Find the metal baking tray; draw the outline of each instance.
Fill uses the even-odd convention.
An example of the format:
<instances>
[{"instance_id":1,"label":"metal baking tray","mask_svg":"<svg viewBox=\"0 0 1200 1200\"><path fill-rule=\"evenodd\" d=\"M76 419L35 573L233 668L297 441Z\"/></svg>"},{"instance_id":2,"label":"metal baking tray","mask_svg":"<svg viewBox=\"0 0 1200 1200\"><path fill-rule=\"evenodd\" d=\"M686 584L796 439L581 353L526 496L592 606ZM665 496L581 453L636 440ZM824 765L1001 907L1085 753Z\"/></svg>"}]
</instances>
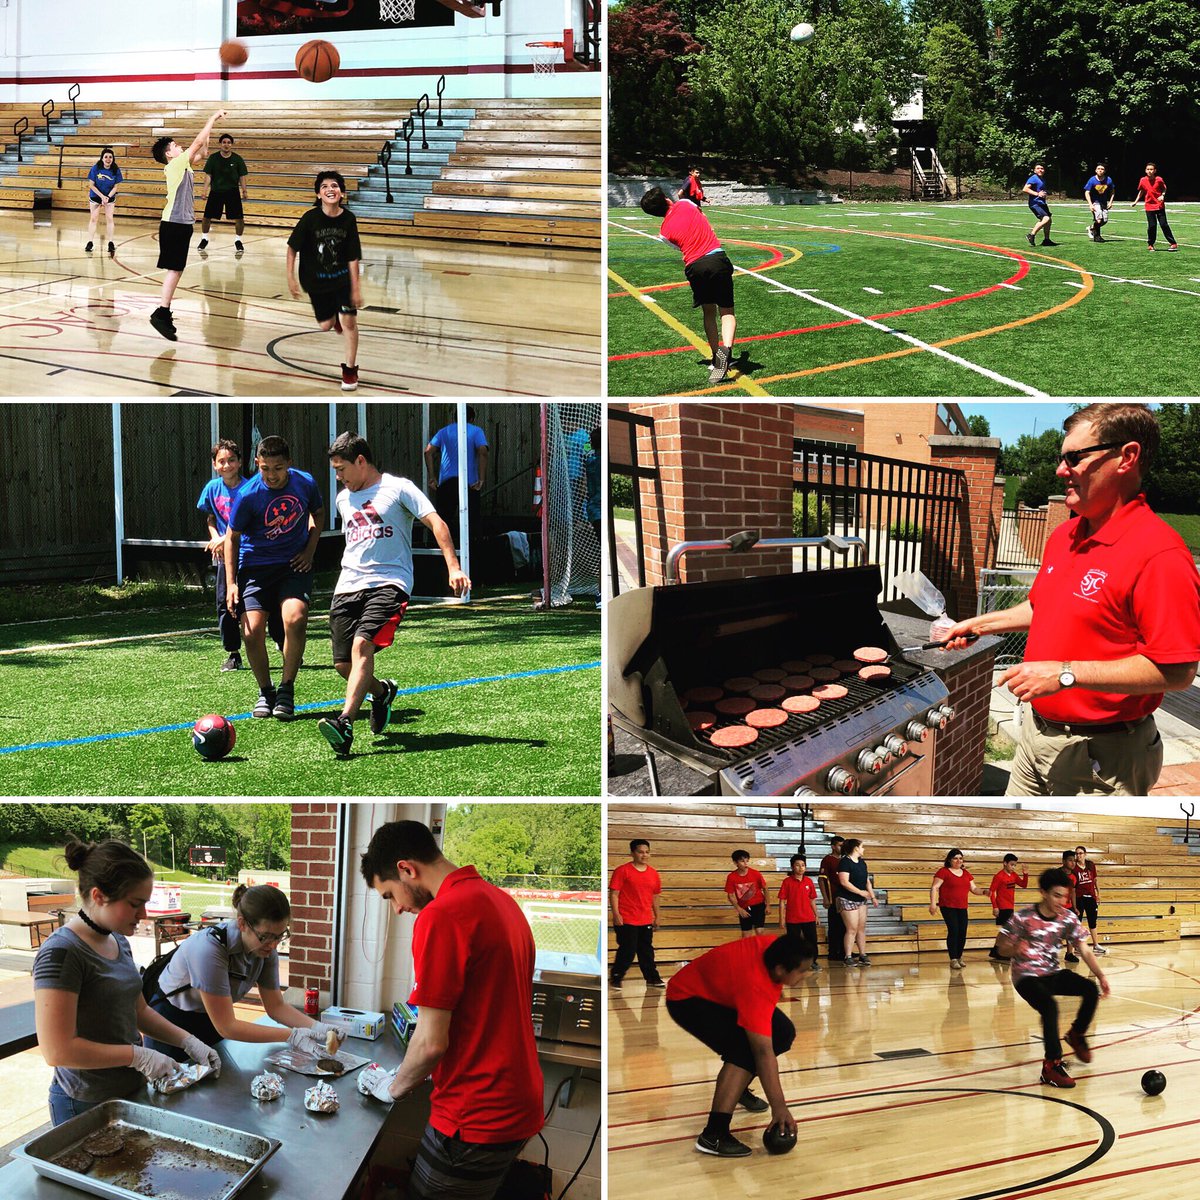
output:
<instances>
[{"instance_id":1,"label":"metal baking tray","mask_svg":"<svg viewBox=\"0 0 1200 1200\"><path fill-rule=\"evenodd\" d=\"M240 1193L282 1144L278 1139L264 1137L161 1109L118 1099L107 1101L11 1151L14 1157L27 1161L38 1174L95 1195L122 1200L142 1200L149 1195L158 1200L228 1200ZM127 1144L117 1155L97 1159L86 1174L52 1161L99 1131L112 1127L124 1134Z\"/></svg>"}]
</instances>

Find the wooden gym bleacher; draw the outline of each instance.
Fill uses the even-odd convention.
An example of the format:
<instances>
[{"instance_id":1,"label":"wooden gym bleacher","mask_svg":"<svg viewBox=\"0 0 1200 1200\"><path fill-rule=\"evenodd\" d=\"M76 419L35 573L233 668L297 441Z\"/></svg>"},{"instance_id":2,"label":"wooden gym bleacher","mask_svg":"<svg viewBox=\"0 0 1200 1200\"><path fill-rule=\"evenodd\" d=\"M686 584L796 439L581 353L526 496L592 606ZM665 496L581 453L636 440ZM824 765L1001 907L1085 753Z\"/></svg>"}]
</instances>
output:
<instances>
[{"instance_id":1,"label":"wooden gym bleacher","mask_svg":"<svg viewBox=\"0 0 1200 1200\"><path fill-rule=\"evenodd\" d=\"M443 129L436 126L436 104L424 116L429 150L422 150L422 125L418 116L410 144L412 175L405 175L406 157L401 125L415 110L415 101L379 100L230 103L209 144L215 152L220 131L230 132L249 169L249 199L245 205L247 228L291 227L312 201L316 171L332 167L343 174L361 232L369 234L552 246L599 252L601 235L601 107L598 98L445 100ZM0 207L27 209L48 196L54 208L87 212L85 180L103 145L112 145L125 178L120 190L116 216L159 220L163 202L163 170L149 154L156 137L169 134L186 147L217 104L193 101L174 104L159 102L97 102L84 105L78 127L60 113L53 120L49 147L39 105L0 104L0 140L8 145L0 167ZM377 156L386 141L391 141L390 186L395 202L389 206ZM14 126L23 115L37 140L24 142L23 162L16 162ZM197 195L207 188L207 178L197 171ZM62 185L58 187L60 142L62 146Z\"/></svg>"},{"instance_id":2,"label":"wooden gym bleacher","mask_svg":"<svg viewBox=\"0 0 1200 1200\"><path fill-rule=\"evenodd\" d=\"M1097 865L1100 896L1098 936L1102 945L1166 941L1200 934L1200 858L1172 839L1183 834L1183 822L1151 817L1119 817L943 805L870 806L863 804L818 804L811 807L819 830L806 829L807 871L813 875L828 847L828 831L862 839L881 906L868 917L868 952L872 955L931 952L945 955L945 924L927 911L932 878L950 847L961 849L977 884L986 890L1005 853L1016 853L1029 876L1029 887L1017 891L1018 906L1037 900L1036 878L1043 869L1060 864L1062 851L1084 844ZM651 841L651 861L662 877L661 925L654 938L656 957L665 975L713 946L738 936L735 918L722 890L733 849L746 848L771 889L768 929L778 928L778 888L800 840L797 805L678 804L612 801L609 806L608 847L609 869L628 859L628 841L641 836ZM971 898L967 951L986 951L994 943L995 927L987 898ZM823 953L825 909L818 903L818 929ZM610 953L616 942L610 930Z\"/></svg>"}]
</instances>

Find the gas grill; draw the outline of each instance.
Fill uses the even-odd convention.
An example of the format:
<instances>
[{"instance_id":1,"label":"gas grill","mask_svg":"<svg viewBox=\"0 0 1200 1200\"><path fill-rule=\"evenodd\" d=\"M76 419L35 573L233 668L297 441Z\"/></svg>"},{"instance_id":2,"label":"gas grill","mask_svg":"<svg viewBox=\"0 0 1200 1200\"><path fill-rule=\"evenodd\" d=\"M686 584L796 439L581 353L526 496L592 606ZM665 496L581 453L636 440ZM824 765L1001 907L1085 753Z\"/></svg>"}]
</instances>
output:
<instances>
[{"instance_id":1,"label":"gas grill","mask_svg":"<svg viewBox=\"0 0 1200 1200\"><path fill-rule=\"evenodd\" d=\"M754 797L773 795L932 795L935 734L954 716L947 689L935 673L905 661L875 602L883 584L878 566L857 566L773 576L642 588L615 597L609 604L608 685L613 724L644 743L653 794L659 794L654 752L662 753L707 776L721 794ZM783 724L759 730L757 739L746 748L730 749L713 743L716 730L743 723L741 716L720 716L713 727L694 732L683 693L696 686L720 686L724 680L822 653L841 661L867 645L886 649L891 675L883 680L863 680L855 673L841 675L846 696L825 701L812 713L790 713ZM862 543L857 539L828 537L759 540L751 530L720 542L684 543L671 549L667 573L677 581L681 559L688 551L820 547L844 553Z\"/></svg>"}]
</instances>

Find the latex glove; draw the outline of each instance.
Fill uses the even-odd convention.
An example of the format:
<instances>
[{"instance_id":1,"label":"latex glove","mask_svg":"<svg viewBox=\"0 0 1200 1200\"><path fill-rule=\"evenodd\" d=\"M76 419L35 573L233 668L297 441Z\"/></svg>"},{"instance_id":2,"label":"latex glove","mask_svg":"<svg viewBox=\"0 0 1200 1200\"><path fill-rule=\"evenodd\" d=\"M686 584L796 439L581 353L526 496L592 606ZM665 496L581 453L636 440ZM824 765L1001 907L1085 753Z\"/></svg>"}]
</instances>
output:
<instances>
[{"instance_id":1,"label":"latex glove","mask_svg":"<svg viewBox=\"0 0 1200 1200\"><path fill-rule=\"evenodd\" d=\"M170 1078L182 1065L169 1056L141 1045L133 1045L132 1067L140 1072L149 1081Z\"/></svg>"},{"instance_id":2,"label":"latex glove","mask_svg":"<svg viewBox=\"0 0 1200 1200\"><path fill-rule=\"evenodd\" d=\"M319 1022L315 1022L304 1031L325 1048L328 1035L331 1031L337 1035L339 1048L345 1037L345 1033L338 1027Z\"/></svg>"},{"instance_id":3,"label":"latex glove","mask_svg":"<svg viewBox=\"0 0 1200 1200\"><path fill-rule=\"evenodd\" d=\"M219 1053L196 1036L190 1034L181 1044L181 1048L193 1062L211 1068L214 1077L219 1076L222 1063Z\"/></svg>"},{"instance_id":4,"label":"latex glove","mask_svg":"<svg viewBox=\"0 0 1200 1200\"><path fill-rule=\"evenodd\" d=\"M326 1053L323 1036L319 1040L314 1036L317 1028L305 1028L292 1028L288 1033L287 1043L292 1049L324 1057Z\"/></svg>"},{"instance_id":5,"label":"latex glove","mask_svg":"<svg viewBox=\"0 0 1200 1200\"><path fill-rule=\"evenodd\" d=\"M359 1073L358 1087L361 1092L385 1103L391 1103L395 1100L390 1091L390 1086L396 1075L396 1071L388 1071L377 1064L372 1064Z\"/></svg>"}]
</instances>

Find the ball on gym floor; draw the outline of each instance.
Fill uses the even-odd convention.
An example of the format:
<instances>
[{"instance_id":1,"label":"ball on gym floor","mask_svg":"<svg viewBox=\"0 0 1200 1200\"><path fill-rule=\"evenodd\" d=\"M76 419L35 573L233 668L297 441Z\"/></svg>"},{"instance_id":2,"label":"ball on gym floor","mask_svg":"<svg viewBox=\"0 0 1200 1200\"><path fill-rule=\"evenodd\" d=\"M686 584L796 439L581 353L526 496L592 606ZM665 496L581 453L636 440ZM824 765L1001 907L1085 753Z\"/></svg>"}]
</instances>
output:
<instances>
[{"instance_id":1,"label":"ball on gym floor","mask_svg":"<svg viewBox=\"0 0 1200 1200\"><path fill-rule=\"evenodd\" d=\"M301 77L312 83L323 83L332 77L340 67L340 56L336 47L328 41L314 39L301 46L295 57L295 67Z\"/></svg>"},{"instance_id":2,"label":"ball on gym floor","mask_svg":"<svg viewBox=\"0 0 1200 1200\"><path fill-rule=\"evenodd\" d=\"M795 1148L797 1141L796 1131L783 1129L773 1124L763 1132L763 1145L771 1155L779 1155L788 1153Z\"/></svg>"},{"instance_id":3,"label":"ball on gym floor","mask_svg":"<svg viewBox=\"0 0 1200 1200\"><path fill-rule=\"evenodd\" d=\"M248 51L244 43L231 39L223 42L219 49L220 60L225 66L236 67L244 65L248 59Z\"/></svg>"},{"instance_id":4,"label":"ball on gym floor","mask_svg":"<svg viewBox=\"0 0 1200 1200\"><path fill-rule=\"evenodd\" d=\"M1166 1077L1161 1071L1151 1070L1144 1073L1141 1079L1141 1087L1148 1096L1159 1096L1166 1088Z\"/></svg>"}]
</instances>

